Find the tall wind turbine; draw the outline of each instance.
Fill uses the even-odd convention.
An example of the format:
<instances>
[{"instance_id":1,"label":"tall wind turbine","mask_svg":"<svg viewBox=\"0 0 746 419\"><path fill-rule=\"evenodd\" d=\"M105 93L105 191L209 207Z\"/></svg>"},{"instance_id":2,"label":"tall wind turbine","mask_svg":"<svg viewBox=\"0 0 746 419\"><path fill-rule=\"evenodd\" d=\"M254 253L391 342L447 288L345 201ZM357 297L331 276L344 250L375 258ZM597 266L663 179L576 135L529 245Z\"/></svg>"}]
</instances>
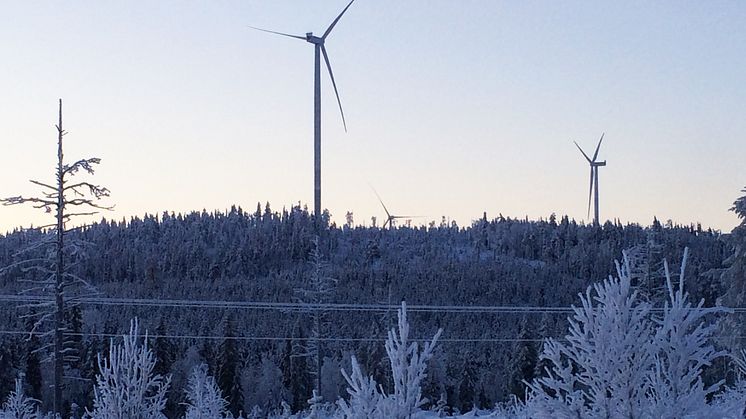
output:
<instances>
[{"instance_id":1,"label":"tall wind turbine","mask_svg":"<svg viewBox=\"0 0 746 419\"><path fill-rule=\"evenodd\" d=\"M594 224L599 226L599 191L598 168L606 165L606 161L596 161L604 134L602 134L594 153L593 158L589 158L587 154L582 149L575 140L574 142L577 148L578 148L590 165L590 183L588 207L588 217L590 215L591 200L593 196L594 208Z\"/></svg>"},{"instance_id":2,"label":"tall wind turbine","mask_svg":"<svg viewBox=\"0 0 746 419\"><path fill-rule=\"evenodd\" d=\"M320 230L321 210L321 72L320 57L322 53L335 93L339 107L345 132L347 131L345 119L335 80L325 46L325 41L337 23L355 0L352 0L332 22L321 37L314 36L312 32L305 33L305 36L296 35L273 31L250 26L251 28L265 32L303 40L313 45L315 50L314 73L314 214L316 218L316 227Z\"/></svg>"}]
</instances>

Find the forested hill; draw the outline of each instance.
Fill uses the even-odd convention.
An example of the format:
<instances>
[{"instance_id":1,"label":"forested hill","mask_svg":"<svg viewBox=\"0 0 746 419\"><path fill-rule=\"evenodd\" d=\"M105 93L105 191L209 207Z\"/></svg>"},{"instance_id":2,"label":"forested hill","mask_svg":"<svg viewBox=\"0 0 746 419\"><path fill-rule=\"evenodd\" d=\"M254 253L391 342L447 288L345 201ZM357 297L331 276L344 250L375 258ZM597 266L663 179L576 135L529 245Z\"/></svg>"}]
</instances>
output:
<instances>
[{"instance_id":1,"label":"forested hill","mask_svg":"<svg viewBox=\"0 0 746 419\"><path fill-rule=\"evenodd\" d=\"M480 220L467 227L448 225L391 229L331 225L322 239L322 254L328 266L328 274L338 280L337 295L339 302L380 302L389 298L406 299L412 303L465 304L568 305L590 283L615 272L614 261L622 257L622 250L652 244L650 265L654 265L666 257L670 262L679 261L685 245L692 251L687 278L690 289L710 302L718 293L716 284L710 284L699 274L721 264L726 250L717 232L693 226L661 226L655 219L651 227L607 223L601 227L579 224L567 218L532 221L499 217L491 220ZM103 220L71 235L88 243L78 260L77 273L112 296L180 298L189 297L240 300L290 301L293 286L310 267L308 263L314 233L312 217L300 207L273 213L268 206L251 214L236 207L227 212L196 212L185 215L165 214L117 222ZM41 239L41 232L17 231L0 238L0 267L18 260L12 254ZM1 278L3 289L12 290L18 287L20 270Z\"/></svg>"},{"instance_id":2,"label":"forested hill","mask_svg":"<svg viewBox=\"0 0 746 419\"><path fill-rule=\"evenodd\" d=\"M411 305L448 306L502 306L531 307L519 312L481 313L438 310L411 313L416 336L429 336L439 327L444 327L444 341L425 389L432 401L445 393L449 404L462 408L504 400L533 369L538 345L529 340L564 334L566 313L554 313L544 308L568 307L589 284L615 273L615 262L626 248L635 268L637 286L653 301L662 283L661 267L664 258L676 266L686 246L691 250L686 272L687 288L694 298L713 304L722 291L716 275L705 274L721 266L729 252L717 233L692 226L661 226L656 220L651 227L607 223L599 228L552 216L548 220L532 221L506 218L482 219L466 227L447 224L385 230L375 227L329 225L321 238L320 250L324 274L337 281L325 301L348 304L395 304L404 299ZM75 272L93 284L104 297L201 301L298 302L298 289L306 286L316 267L310 262L314 235L313 218L300 207L274 212L267 208L250 214L236 207L225 213L164 214L118 222L103 221L69 234L89 244L70 256ZM233 307L157 307L123 304L83 305L77 326L86 337L79 342L81 353L91 353L102 342L94 335L124 331L131 317L138 316L145 327L169 339L161 339L162 368L173 374L175 389L182 385L185 374L202 358L215 371L225 359L208 355L226 349L219 337L226 335L268 338L239 341L241 403L266 403L268 387L277 386L295 408L303 407L310 394L309 377L287 356L310 328L308 315L279 310L240 309ZM382 359L385 330L394 324L388 312L336 311L328 314L327 345L326 400L344 388L336 367L349 361L349 354L357 354L366 369L385 383L387 372ZM16 231L0 237L0 266L8 266L19 259L13 255L44 238L42 232ZM26 286L20 279L34 279L33 274L17 268L0 278L1 294L15 294ZM21 307L7 303L2 313L2 330L24 330ZM3 344L8 371L24 369L23 343ZM75 367L87 375L93 361L84 357ZM171 409L179 409L178 400L171 400ZM527 359L516 356L530 349ZM0 401L9 389L0 388Z\"/></svg>"}]
</instances>

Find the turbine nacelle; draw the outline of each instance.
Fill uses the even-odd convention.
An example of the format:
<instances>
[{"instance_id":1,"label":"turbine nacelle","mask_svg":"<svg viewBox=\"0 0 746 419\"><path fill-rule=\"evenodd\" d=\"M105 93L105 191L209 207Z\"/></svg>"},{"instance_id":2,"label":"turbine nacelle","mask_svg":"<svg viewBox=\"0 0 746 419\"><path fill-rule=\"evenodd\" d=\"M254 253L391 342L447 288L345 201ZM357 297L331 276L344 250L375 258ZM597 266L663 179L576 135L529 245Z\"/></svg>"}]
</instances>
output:
<instances>
[{"instance_id":1,"label":"turbine nacelle","mask_svg":"<svg viewBox=\"0 0 746 419\"><path fill-rule=\"evenodd\" d=\"M313 44L318 45L323 45L324 43L324 38L320 37L314 36L312 32L308 32L307 34L306 32L306 41Z\"/></svg>"}]
</instances>

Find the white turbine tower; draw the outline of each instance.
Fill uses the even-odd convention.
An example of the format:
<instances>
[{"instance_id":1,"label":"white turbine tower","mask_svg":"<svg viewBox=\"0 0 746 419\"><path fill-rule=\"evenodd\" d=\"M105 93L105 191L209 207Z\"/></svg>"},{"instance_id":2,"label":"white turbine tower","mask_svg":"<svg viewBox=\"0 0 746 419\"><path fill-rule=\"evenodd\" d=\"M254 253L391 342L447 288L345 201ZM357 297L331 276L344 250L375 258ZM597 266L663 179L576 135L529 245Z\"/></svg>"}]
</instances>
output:
<instances>
[{"instance_id":1,"label":"white turbine tower","mask_svg":"<svg viewBox=\"0 0 746 419\"><path fill-rule=\"evenodd\" d=\"M594 224L599 226L599 191L598 168L606 165L606 161L596 161L604 134L602 134L594 153L593 158L589 158L587 154L582 149L577 142L574 142L577 148L578 148L590 165L590 184L588 206L588 216L590 216L591 200L593 198L594 206Z\"/></svg>"},{"instance_id":2,"label":"white turbine tower","mask_svg":"<svg viewBox=\"0 0 746 419\"><path fill-rule=\"evenodd\" d=\"M339 107L345 132L347 131L345 119L338 91L324 42L340 19L355 0L351 0L348 4L329 26L321 37L314 36L312 32L305 33L305 36L295 35L263 29L251 26L250 27L257 30L302 40L312 44L315 50L314 73L314 213L316 220L316 227L320 230L321 212L321 71L320 58L322 54L333 86Z\"/></svg>"}]
</instances>

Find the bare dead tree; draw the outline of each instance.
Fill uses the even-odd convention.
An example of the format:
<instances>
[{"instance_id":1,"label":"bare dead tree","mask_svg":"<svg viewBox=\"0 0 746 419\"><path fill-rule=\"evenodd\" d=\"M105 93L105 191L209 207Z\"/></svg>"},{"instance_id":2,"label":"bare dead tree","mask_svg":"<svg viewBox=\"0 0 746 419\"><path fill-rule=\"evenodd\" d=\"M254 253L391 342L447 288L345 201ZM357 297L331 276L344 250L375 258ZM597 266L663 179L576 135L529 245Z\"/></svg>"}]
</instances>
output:
<instances>
[{"instance_id":1,"label":"bare dead tree","mask_svg":"<svg viewBox=\"0 0 746 419\"><path fill-rule=\"evenodd\" d=\"M34 306L42 309L35 312L32 333L44 328L44 324L54 324L53 328L40 334L47 337L52 336L52 343L45 345L43 349L53 346L52 357L54 365L54 412L63 415L64 362L71 360L67 357L65 310L79 304L79 299L84 296L80 290L94 291L88 282L71 271L72 264L70 260L77 257L85 243L80 240L68 239L67 234L80 227L67 229L66 225L75 217L95 215L100 210L109 210L113 208L102 205L97 202L111 194L107 188L84 181L73 181L73 177L81 173L94 174L94 166L100 163L100 158L81 159L71 164L65 164L63 150L63 138L67 133L62 126L62 100L59 99L59 122L55 125L57 132L57 160L54 185L30 179L30 182L42 188L40 195L35 197L19 196L0 199L4 206L27 204L42 210L54 216L54 222L37 228L44 233L41 240L15 254L20 260L2 269L0 274L19 269L24 273L34 273L39 276L22 280L32 285L22 293L47 297Z\"/></svg>"}]
</instances>

